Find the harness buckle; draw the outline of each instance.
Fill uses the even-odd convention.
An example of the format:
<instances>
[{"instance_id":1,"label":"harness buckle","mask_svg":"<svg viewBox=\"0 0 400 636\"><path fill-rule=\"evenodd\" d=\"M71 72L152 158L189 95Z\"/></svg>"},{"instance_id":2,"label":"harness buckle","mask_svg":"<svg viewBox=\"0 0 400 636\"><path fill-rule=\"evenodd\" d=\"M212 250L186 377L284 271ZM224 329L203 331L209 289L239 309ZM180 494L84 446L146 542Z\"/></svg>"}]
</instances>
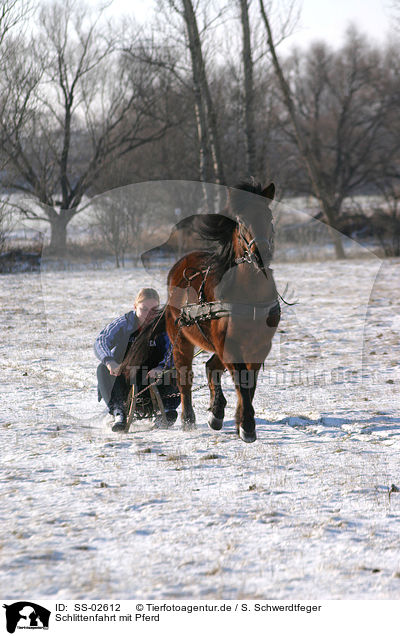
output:
<instances>
[{"instance_id":1,"label":"harness buckle","mask_svg":"<svg viewBox=\"0 0 400 636\"><path fill-rule=\"evenodd\" d=\"M243 257L245 262L249 263L247 264L251 264L255 261L254 257L250 251L246 250Z\"/></svg>"}]
</instances>

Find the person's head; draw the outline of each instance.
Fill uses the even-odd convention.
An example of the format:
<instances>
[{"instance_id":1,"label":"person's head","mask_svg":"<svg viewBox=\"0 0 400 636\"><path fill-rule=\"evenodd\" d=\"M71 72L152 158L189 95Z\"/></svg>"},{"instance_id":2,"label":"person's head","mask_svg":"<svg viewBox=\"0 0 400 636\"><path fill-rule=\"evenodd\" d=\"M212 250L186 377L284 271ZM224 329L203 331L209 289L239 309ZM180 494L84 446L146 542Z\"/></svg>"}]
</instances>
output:
<instances>
[{"instance_id":1,"label":"person's head","mask_svg":"<svg viewBox=\"0 0 400 636\"><path fill-rule=\"evenodd\" d=\"M152 288L142 288L138 293L135 299L134 303L134 307L138 320L141 325L150 320L153 315L155 311L158 307L160 302L159 296L156 290Z\"/></svg>"}]
</instances>

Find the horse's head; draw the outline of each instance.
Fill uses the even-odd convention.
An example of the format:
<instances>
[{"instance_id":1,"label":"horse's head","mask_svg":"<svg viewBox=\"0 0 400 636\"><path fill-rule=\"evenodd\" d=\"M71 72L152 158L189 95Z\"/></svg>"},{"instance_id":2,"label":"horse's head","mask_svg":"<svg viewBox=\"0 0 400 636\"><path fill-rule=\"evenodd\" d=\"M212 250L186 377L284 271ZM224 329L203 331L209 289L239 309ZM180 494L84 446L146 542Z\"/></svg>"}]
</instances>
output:
<instances>
[{"instance_id":1,"label":"horse's head","mask_svg":"<svg viewBox=\"0 0 400 636\"><path fill-rule=\"evenodd\" d=\"M234 233L233 240L237 263L247 262L253 264L258 270L265 271L272 259L274 247L274 230L269 202L274 199L275 189L273 182L263 190L262 186L244 183L229 191L228 208L228 213L236 222L236 229Z\"/></svg>"}]
</instances>

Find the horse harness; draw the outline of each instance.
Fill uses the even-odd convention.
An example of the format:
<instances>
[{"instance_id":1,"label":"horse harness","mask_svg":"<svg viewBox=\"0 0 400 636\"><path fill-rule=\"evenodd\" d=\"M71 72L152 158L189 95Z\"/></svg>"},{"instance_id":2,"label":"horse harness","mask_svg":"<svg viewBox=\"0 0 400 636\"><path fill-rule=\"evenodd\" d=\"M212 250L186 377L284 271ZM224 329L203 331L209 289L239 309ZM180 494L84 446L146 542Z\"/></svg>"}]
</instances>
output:
<instances>
[{"instance_id":1,"label":"horse harness","mask_svg":"<svg viewBox=\"0 0 400 636\"><path fill-rule=\"evenodd\" d=\"M198 271L188 277L185 269L184 276L188 283L196 277L202 275L203 279L199 289L199 303L187 303L181 307L180 314L176 322L182 327L189 327L195 324L206 339L208 339L199 325L200 322L227 317L242 317L250 321L259 321L265 318L268 326L272 327L276 327L279 323L281 312L279 300L278 298L273 299L272 301L248 304L242 303L235 303L219 300L207 302L204 295L204 288L210 268L206 270Z\"/></svg>"},{"instance_id":2,"label":"horse harness","mask_svg":"<svg viewBox=\"0 0 400 636\"><path fill-rule=\"evenodd\" d=\"M191 326L201 321L205 321L225 317L242 317L250 321L258 321L266 318L267 325L273 327L278 325L281 312L278 298L268 303L249 304L225 302L220 300L200 303L199 304L193 303L182 306L179 318L179 323L183 326Z\"/></svg>"},{"instance_id":3,"label":"horse harness","mask_svg":"<svg viewBox=\"0 0 400 636\"><path fill-rule=\"evenodd\" d=\"M204 338L209 340L200 326L200 322L227 317L242 317L250 321L259 321L265 318L268 326L276 328L279 323L281 313L279 299L279 294L271 301L250 304L240 303L233 303L219 300L207 302L204 293L205 284L211 268L199 271L195 270L193 274L189 275L188 268L184 270L183 275L189 286L191 281L199 275L203 277L198 293L198 303L187 303L182 307L177 322L180 327L188 327L195 324ZM254 238L249 242L242 230L242 225L238 222L239 240L242 245L243 256L235 259L235 264L248 263L258 269L268 278L265 268L258 263L258 257L251 252L252 243L266 243L269 250L271 250L273 240Z\"/></svg>"}]
</instances>

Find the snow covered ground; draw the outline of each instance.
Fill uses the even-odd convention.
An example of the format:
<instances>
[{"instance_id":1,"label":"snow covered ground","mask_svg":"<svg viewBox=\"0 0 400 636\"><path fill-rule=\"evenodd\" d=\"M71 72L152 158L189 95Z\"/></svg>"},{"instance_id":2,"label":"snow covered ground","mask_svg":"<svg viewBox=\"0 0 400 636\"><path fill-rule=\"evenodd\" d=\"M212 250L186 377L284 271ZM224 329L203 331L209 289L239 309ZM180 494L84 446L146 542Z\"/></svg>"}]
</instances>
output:
<instances>
[{"instance_id":1,"label":"snow covered ground","mask_svg":"<svg viewBox=\"0 0 400 636\"><path fill-rule=\"evenodd\" d=\"M2 404L0 423L3 443L0 464L0 536L1 598L139 598L400 599L400 492L399 454L400 448L400 260L368 259L274 265L281 293L287 282L299 302L294 308L283 306L282 322L255 396L258 440L247 446L235 436L233 418L236 399L231 384L223 378L228 407L224 429L216 434L207 428L208 390L200 389L193 395L198 429L185 433L178 422L171 430L149 430L149 422L137 423L126 436L113 434L104 424L105 409L96 401L94 338L107 321L131 308L132 299L140 286L160 283L141 269L94 269L5 275L1 279L2 342L0 360ZM205 353L195 359L196 385L203 385Z\"/></svg>"}]
</instances>

